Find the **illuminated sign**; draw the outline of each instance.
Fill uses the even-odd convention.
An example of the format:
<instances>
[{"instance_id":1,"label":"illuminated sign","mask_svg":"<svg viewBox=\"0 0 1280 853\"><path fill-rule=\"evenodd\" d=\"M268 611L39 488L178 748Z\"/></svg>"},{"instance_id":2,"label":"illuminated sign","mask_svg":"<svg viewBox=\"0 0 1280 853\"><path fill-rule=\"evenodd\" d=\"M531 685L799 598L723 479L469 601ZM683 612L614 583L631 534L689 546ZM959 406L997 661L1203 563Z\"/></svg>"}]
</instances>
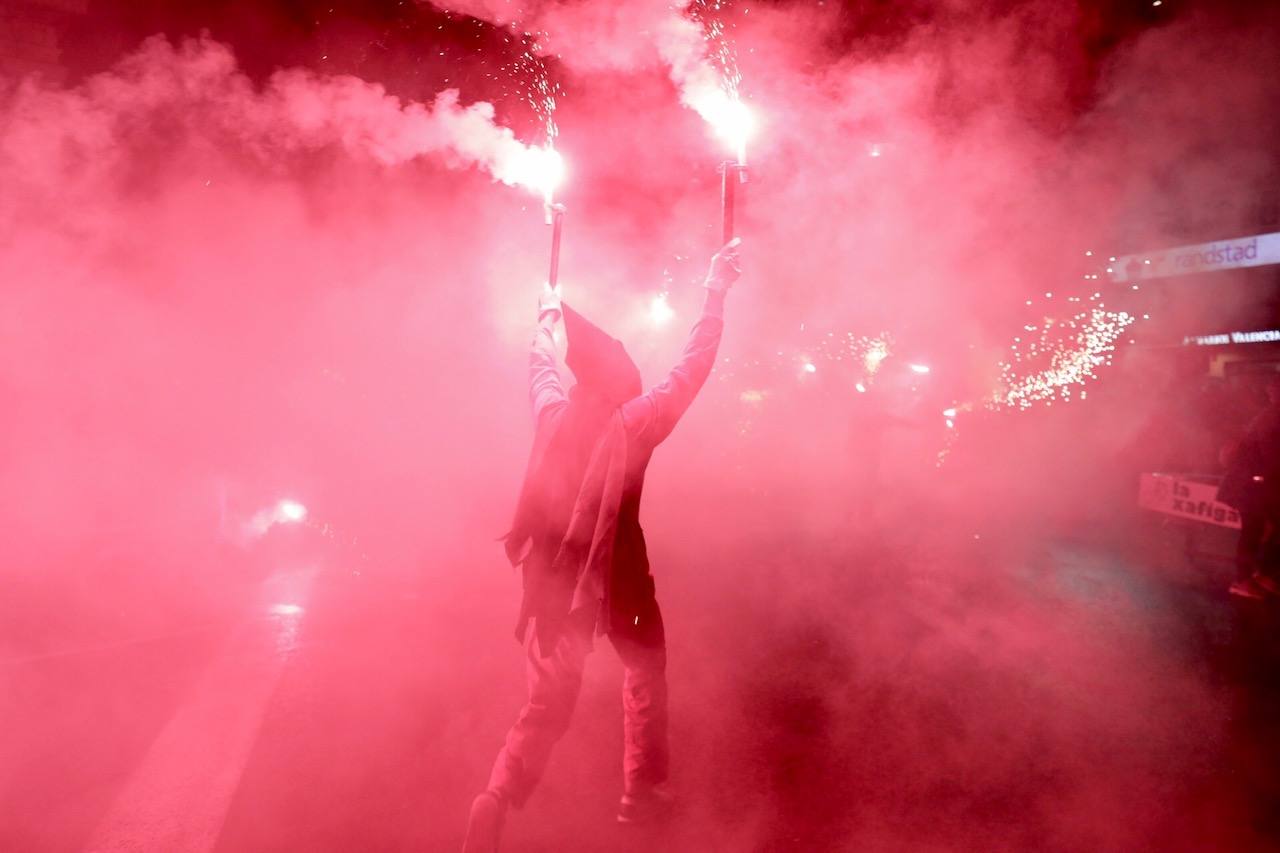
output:
<instances>
[{"instance_id":1,"label":"illuminated sign","mask_svg":"<svg viewBox=\"0 0 1280 853\"><path fill-rule=\"evenodd\" d=\"M1280 342L1280 329L1234 332L1209 335L1185 336L1183 340L1183 345L1213 346L1243 344Z\"/></svg>"},{"instance_id":2,"label":"illuminated sign","mask_svg":"<svg viewBox=\"0 0 1280 853\"><path fill-rule=\"evenodd\" d=\"M1112 281L1122 283L1212 271L1259 266L1280 263L1280 231L1230 240L1185 246L1117 257L1108 263L1107 271Z\"/></svg>"}]
</instances>

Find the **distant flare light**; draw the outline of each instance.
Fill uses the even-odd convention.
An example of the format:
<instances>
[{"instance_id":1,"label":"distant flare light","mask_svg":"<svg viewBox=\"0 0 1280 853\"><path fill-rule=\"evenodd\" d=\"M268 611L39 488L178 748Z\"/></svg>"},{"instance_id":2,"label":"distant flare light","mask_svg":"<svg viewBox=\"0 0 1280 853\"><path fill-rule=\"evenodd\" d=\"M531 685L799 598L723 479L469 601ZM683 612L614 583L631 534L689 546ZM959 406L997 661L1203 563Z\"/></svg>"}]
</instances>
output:
<instances>
[{"instance_id":1,"label":"distant flare light","mask_svg":"<svg viewBox=\"0 0 1280 853\"><path fill-rule=\"evenodd\" d=\"M651 300L649 308L649 317L654 324L660 326L667 324L675 315L675 311L671 307L668 302L666 293L660 293Z\"/></svg>"},{"instance_id":2,"label":"distant flare light","mask_svg":"<svg viewBox=\"0 0 1280 853\"><path fill-rule=\"evenodd\" d=\"M922 375L929 374L931 370L927 365L919 364L910 364L909 366L912 372Z\"/></svg>"},{"instance_id":3,"label":"distant flare light","mask_svg":"<svg viewBox=\"0 0 1280 853\"><path fill-rule=\"evenodd\" d=\"M881 364L889 356L889 343L883 336L869 342L868 346L863 356L864 365L869 376L874 376Z\"/></svg>"},{"instance_id":4,"label":"distant flare light","mask_svg":"<svg viewBox=\"0 0 1280 853\"><path fill-rule=\"evenodd\" d=\"M302 523L308 517L308 510L302 503L289 499L283 499L275 504L259 511L249 520L247 527L248 534L255 537L264 535L273 527L277 525Z\"/></svg>"}]
</instances>

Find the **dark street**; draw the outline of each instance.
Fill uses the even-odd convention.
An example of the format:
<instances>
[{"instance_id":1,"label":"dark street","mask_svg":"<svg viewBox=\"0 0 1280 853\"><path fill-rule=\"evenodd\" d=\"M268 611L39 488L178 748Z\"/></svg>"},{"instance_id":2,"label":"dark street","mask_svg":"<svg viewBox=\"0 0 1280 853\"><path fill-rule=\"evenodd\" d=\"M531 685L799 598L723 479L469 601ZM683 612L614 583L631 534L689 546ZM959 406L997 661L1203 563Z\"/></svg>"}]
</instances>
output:
<instances>
[{"instance_id":1,"label":"dark street","mask_svg":"<svg viewBox=\"0 0 1280 853\"><path fill-rule=\"evenodd\" d=\"M739 566L732 591L706 581L665 537L655 545L671 568L663 578L671 627L674 769L681 810L668 827L632 829L612 821L619 785L620 667L607 646L592 654L576 719L530 809L510 818L511 850L1264 850L1277 844L1277 608L1232 600L1222 592L1223 568L1180 562L1175 548L1152 560L1169 535L1153 524L1144 550L1062 542L1046 547L1005 539L908 543L891 539L833 560L802 544L769 560L725 549L715 557ZM453 586L483 583L506 595L504 572L444 564L401 576L329 566L227 583L221 612L193 625L179 609L151 622L152 636L102 638L91 646L5 656L4 798L14 806L0 846L15 850L452 850L460 846L467 803L521 698L518 655L502 609L459 607ZM48 697L75 694L77 702L49 705ZM453 661L475 661L464 678Z\"/></svg>"}]
</instances>

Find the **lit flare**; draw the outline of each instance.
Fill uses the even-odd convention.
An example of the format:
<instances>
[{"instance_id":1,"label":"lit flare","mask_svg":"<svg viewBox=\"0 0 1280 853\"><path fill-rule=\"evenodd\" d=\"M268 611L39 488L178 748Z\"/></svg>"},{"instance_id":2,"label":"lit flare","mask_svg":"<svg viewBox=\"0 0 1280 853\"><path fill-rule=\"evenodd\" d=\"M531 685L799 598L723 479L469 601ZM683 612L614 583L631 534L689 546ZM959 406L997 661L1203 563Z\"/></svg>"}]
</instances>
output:
<instances>
[{"instance_id":1,"label":"lit flare","mask_svg":"<svg viewBox=\"0 0 1280 853\"><path fill-rule=\"evenodd\" d=\"M563 180L565 173L564 161L559 152L550 146L540 147L532 146L521 149L518 155L507 164L506 174L509 182L522 187L542 196L547 205L552 202L555 191Z\"/></svg>"},{"instance_id":2,"label":"lit flare","mask_svg":"<svg viewBox=\"0 0 1280 853\"><path fill-rule=\"evenodd\" d=\"M708 123L716 135L736 155L738 164L746 165L746 146L756 126L754 115L749 108L737 97L718 87L710 89L693 99L693 107Z\"/></svg>"}]
</instances>

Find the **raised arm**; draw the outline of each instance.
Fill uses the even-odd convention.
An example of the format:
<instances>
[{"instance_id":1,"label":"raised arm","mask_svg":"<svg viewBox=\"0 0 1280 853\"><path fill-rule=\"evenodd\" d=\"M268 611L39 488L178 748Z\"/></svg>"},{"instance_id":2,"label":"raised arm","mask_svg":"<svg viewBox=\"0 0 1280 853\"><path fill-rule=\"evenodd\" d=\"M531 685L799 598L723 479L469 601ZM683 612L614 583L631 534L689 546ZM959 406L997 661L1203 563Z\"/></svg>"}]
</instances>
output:
<instances>
[{"instance_id":1,"label":"raised arm","mask_svg":"<svg viewBox=\"0 0 1280 853\"><path fill-rule=\"evenodd\" d=\"M706 296L701 314L694 326L678 362L663 381L646 393L624 405L622 412L628 433L644 444L655 446L666 438L691 404L708 377L714 364L723 329L723 314L726 291L739 275L738 252L739 241L735 239L725 246L713 259L706 283Z\"/></svg>"},{"instance_id":2,"label":"raised arm","mask_svg":"<svg viewBox=\"0 0 1280 853\"><path fill-rule=\"evenodd\" d=\"M555 326L561 316L559 294L549 286L545 286L539 305L538 323L530 351L530 397L535 423L539 424L546 415L568 402L558 371L553 333Z\"/></svg>"}]
</instances>

